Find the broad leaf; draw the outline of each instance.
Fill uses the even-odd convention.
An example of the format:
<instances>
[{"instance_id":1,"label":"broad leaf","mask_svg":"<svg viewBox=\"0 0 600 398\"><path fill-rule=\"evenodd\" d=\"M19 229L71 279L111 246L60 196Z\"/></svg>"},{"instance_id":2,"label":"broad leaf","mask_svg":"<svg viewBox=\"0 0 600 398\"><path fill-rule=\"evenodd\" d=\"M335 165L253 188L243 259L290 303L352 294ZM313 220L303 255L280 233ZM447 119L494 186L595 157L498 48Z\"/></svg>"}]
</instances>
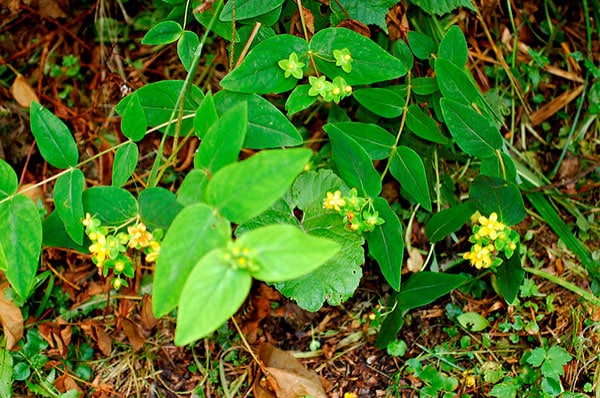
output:
<instances>
[{"instance_id":1,"label":"broad leaf","mask_svg":"<svg viewBox=\"0 0 600 398\"><path fill-rule=\"evenodd\" d=\"M252 49L241 64L221 80L221 87L227 90L238 92L263 94L280 93L293 89L298 81L292 77L286 78L283 71L278 64L279 60L287 59L293 51L298 55L299 60L307 66L309 63L306 57L308 49L306 41L291 35L283 34L265 40Z\"/></svg>"},{"instance_id":2,"label":"broad leaf","mask_svg":"<svg viewBox=\"0 0 600 398\"><path fill-rule=\"evenodd\" d=\"M215 123L214 123L206 134L199 147L194 159L194 166L208 171L209 175L213 175L222 167L235 162L238 158L246 135L248 111L246 102L242 102L228 111Z\"/></svg>"},{"instance_id":3,"label":"broad leaf","mask_svg":"<svg viewBox=\"0 0 600 398\"><path fill-rule=\"evenodd\" d=\"M333 124L324 125L324 129L327 133L331 141L333 158L341 177L348 186L357 188L360 195L364 196L377 197L381 191L382 185L379 175L365 149L352 138L345 134Z\"/></svg>"},{"instance_id":4,"label":"broad leaf","mask_svg":"<svg viewBox=\"0 0 600 398\"><path fill-rule=\"evenodd\" d=\"M348 193L349 189L340 178L328 169L321 169L317 172L313 171L303 174L296 179L291 189L294 204L301 210L306 212L314 208L318 209L322 209L323 201L327 192L334 192L339 190L344 194Z\"/></svg>"},{"instance_id":5,"label":"broad leaf","mask_svg":"<svg viewBox=\"0 0 600 398\"><path fill-rule=\"evenodd\" d=\"M387 158L390 154L395 143L395 137L390 133L378 125L356 122L343 122L339 123L334 123L326 125L324 129L334 128L339 130L356 141L359 145L363 147L371 159L376 160Z\"/></svg>"},{"instance_id":6,"label":"broad leaf","mask_svg":"<svg viewBox=\"0 0 600 398\"><path fill-rule=\"evenodd\" d=\"M427 179L423 162L420 156L411 148L404 146L398 146L391 160L390 167L390 172L400 183L404 191L428 211L432 210L431 200L429 190L429 185Z\"/></svg>"},{"instance_id":7,"label":"broad leaf","mask_svg":"<svg viewBox=\"0 0 600 398\"><path fill-rule=\"evenodd\" d=\"M366 88L355 90L353 94L355 99L362 105L370 111L379 116L387 118L396 118L402 115L406 101L405 98L400 95L395 91L384 88Z\"/></svg>"},{"instance_id":8,"label":"broad leaf","mask_svg":"<svg viewBox=\"0 0 600 398\"><path fill-rule=\"evenodd\" d=\"M183 30L180 24L174 21L169 20L165 20L160 22L151 28L145 35L141 43L147 45L159 45L172 43L178 40L183 32Z\"/></svg>"},{"instance_id":9,"label":"broad leaf","mask_svg":"<svg viewBox=\"0 0 600 398\"><path fill-rule=\"evenodd\" d=\"M519 223L525 217L526 213L522 196L517 185L497 177L491 177L479 175L473 181L469 189L469 196L475 206L480 213L488 217L492 212L496 212L500 221L509 226Z\"/></svg>"},{"instance_id":10,"label":"broad leaf","mask_svg":"<svg viewBox=\"0 0 600 398\"><path fill-rule=\"evenodd\" d=\"M235 0L235 17L236 21L253 18L260 16L276 9L283 4L284 0ZM219 18L221 21L230 22L233 20L233 2L227 2L224 6Z\"/></svg>"},{"instance_id":11,"label":"broad leaf","mask_svg":"<svg viewBox=\"0 0 600 398\"><path fill-rule=\"evenodd\" d=\"M146 132L147 122L145 113L138 94L135 92L130 95L130 99L124 108L121 120L121 130L126 137L136 142L144 138Z\"/></svg>"},{"instance_id":12,"label":"broad leaf","mask_svg":"<svg viewBox=\"0 0 600 398\"><path fill-rule=\"evenodd\" d=\"M2 220L2 228L0 228L0 270L3 270L8 280L17 294L24 299L30 296L34 284L42 245L42 225L36 205L28 197L18 194L10 199L0 203L0 220Z\"/></svg>"},{"instance_id":13,"label":"broad leaf","mask_svg":"<svg viewBox=\"0 0 600 398\"><path fill-rule=\"evenodd\" d=\"M117 149L114 159L112 177L112 186L119 187L125 184L129 179L133 173L137 165L139 157L139 150L137 145L132 142L128 142Z\"/></svg>"},{"instance_id":14,"label":"broad leaf","mask_svg":"<svg viewBox=\"0 0 600 398\"><path fill-rule=\"evenodd\" d=\"M177 53L185 69L185 70L189 72L193 61L195 52L198 46L200 41L198 36L195 32L185 30L182 34L177 43Z\"/></svg>"},{"instance_id":15,"label":"broad leaf","mask_svg":"<svg viewBox=\"0 0 600 398\"><path fill-rule=\"evenodd\" d=\"M248 123L245 141L243 147L254 149L277 148L288 146L299 146L302 142L302 138L295 126L275 106L265 99L258 95L254 94L246 94L231 92L223 90L214 95L215 102L218 112L223 114L240 102L248 102L248 109L252 111L248 113Z\"/></svg>"},{"instance_id":16,"label":"broad leaf","mask_svg":"<svg viewBox=\"0 0 600 398\"><path fill-rule=\"evenodd\" d=\"M383 218L385 222L367 235L367 240L369 253L377 262L383 275L392 288L397 291L400 289L404 249L404 243L402 231L402 226L397 216L390 207L385 199L378 197L373 202L375 210L379 213L379 217Z\"/></svg>"},{"instance_id":17,"label":"broad leaf","mask_svg":"<svg viewBox=\"0 0 600 398\"><path fill-rule=\"evenodd\" d=\"M204 202L204 197L209 178L206 170L195 169L188 172L177 192L177 201L183 205L186 206L196 203Z\"/></svg>"},{"instance_id":18,"label":"broad leaf","mask_svg":"<svg viewBox=\"0 0 600 398\"><path fill-rule=\"evenodd\" d=\"M33 101L30 108L30 119L31 129L41 154L48 163L57 168L63 169L76 166L79 158L77 146L74 139L66 125L55 115L38 103Z\"/></svg>"},{"instance_id":19,"label":"broad leaf","mask_svg":"<svg viewBox=\"0 0 600 398\"><path fill-rule=\"evenodd\" d=\"M178 213L182 210L183 206L177 202L176 196L170 190L160 187L147 188L140 192L138 200L139 201L140 215L142 220L151 231L158 228L167 230Z\"/></svg>"},{"instance_id":20,"label":"broad leaf","mask_svg":"<svg viewBox=\"0 0 600 398\"><path fill-rule=\"evenodd\" d=\"M446 33L439 46L438 57L445 59L461 68L465 66L468 56L468 51L466 39L461 29L457 25L453 25Z\"/></svg>"},{"instance_id":21,"label":"broad leaf","mask_svg":"<svg viewBox=\"0 0 600 398\"><path fill-rule=\"evenodd\" d=\"M436 52L437 48L435 43L431 37L423 33L416 31L407 31L407 40L410 47L414 55L418 58L422 60L428 59L432 54Z\"/></svg>"},{"instance_id":22,"label":"broad leaf","mask_svg":"<svg viewBox=\"0 0 600 398\"><path fill-rule=\"evenodd\" d=\"M225 247L231 239L231 228L229 222L216 215L214 209L204 204L194 204L183 209L173 221L161 244L161 250L156 265L154 275L153 298L152 302L154 315L160 317L166 314L176 307L180 299L181 292L192 269L208 252L219 247Z\"/></svg>"},{"instance_id":23,"label":"broad leaf","mask_svg":"<svg viewBox=\"0 0 600 398\"><path fill-rule=\"evenodd\" d=\"M262 151L243 161L225 166L217 172L209 182L206 191L206 201L215 207L232 222L239 223L250 219L270 207L291 185L294 180L304 169L309 160L312 153L307 149L289 149L285 150L278 150Z\"/></svg>"},{"instance_id":24,"label":"broad leaf","mask_svg":"<svg viewBox=\"0 0 600 398\"><path fill-rule=\"evenodd\" d=\"M440 100L442 110L447 127L458 146L469 155L484 158L496 156L496 150L500 149L502 145L502 137L499 132L498 128L492 120L478 113L473 109L458 102L444 98Z\"/></svg>"},{"instance_id":25,"label":"broad leaf","mask_svg":"<svg viewBox=\"0 0 600 398\"><path fill-rule=\"evenodd\" d=\"M467 73L465 69L456 65L450 61L439 57L435 62L436 80L439 86L441 92L444 97L458 102L464 105L470 105L480 97L480 92L473 82L471 76Z\"/></svg>"},{"instance_id":26,"label":"broad leaf","mask_svg":"<svg viewBox=\"0 0 600 398\"><path fill-rule=\"evenodd\" d=\"M349 17L354 20L357 20L366 25L376 25L378 26L387 33L388 31L387 24L385 19L389 9L397 3L396 0L378 0L366 2L363 0L340 0L339 2L335 1L330 3L330 7L334 13L340 15L340 19L345 20ZM343 6L343 10L339 8Z\"/></svg>"},{"instance_id":27,"label":"broad leaf","mask_svg":"<svg viewBox=\"0 0 600 398\"><path fill-rule=\"evenodd\" d=\"M449 143L450 139L443 134L440 128L433 118L427 114L417 105L413 104L408 107L406 118L406 125L414 134L423 139L436 143L444 145Z\"/></svg>"},{"instance_id":28,"label":"broad leaf","mask_svg":"<svg viewBox=\"0 0 600 398\"><path fill-rule=\"evenodd\" d=\"M316 53L314 59L318 70L332 79L338 76L342 76L348 84L353 85L370 84L402 77L407 73L408 69L406 65L383 49L370 39L349 29L341 28L327 28L316 33L310 41L310 50ZM349 49L352 59L352 71L347 73L330 61L333 57L333 50L339 50L345 48Z\"/></svg>"},{"instance_id":29,"label":"broad leaf","mask_svg":"<svg viewBox=\"0 0 600 398\"><path fill-rule=\"evenodd\" d=\"M82 223L84 216L84 211L82 197L85 184L85 177L82 171L78 169L71 169L68 173L61 175L57 180L53 192L56 209L60 217L64 224L66 231L72 240L79 245L83 244L84 234L84 226Z\"/></svg>"},{"instance_id":30,"label":"broad leaf","mask_svg":"<svg viewBox=\"0 0 600 398\"><path fill-rule=\"evenodd\" d=\"M211 126L218 120L218 115L216 107L212 93L209 91L203 99L195 114L193 122L195 133L198 137L203 138L208 131Z\"/></svg>"},{"instance_id":31,"label":"broad leaf","mask_svg":"<svg viewBox=\"0 0 600 398\"><path fill-rule=\"evenodd\" d=\"M516 183L517 181L517 172L515 164L509 154L501 153L500 159L496 156L482 159L480 169L480 173L487 176L504 178L508 181Z\"/></svg>"},{"instance_id":32,"label":"broad leaf","mask_svg":"<svg viewBox=\"0 0 600 398\"><path fill-rule=\"evenodd\" d=\"M450 234L460 229L471 217L475 213L476 209L472 202L466 202L446 209L434 214L426 223L426 234L431 242L438 242L440 241Z\"/></svg>"},{"instance_id":33,"label":"broad leaf","mask_svg":"<svg viewBox=\"0 0 600 398\"><path fill-rule=\"evenodd\" d=\"M434 14L440 16L451 12L456 9L460 7L464 7L476 11L472 1L468 0L412 0L412 2L422 8L426 13L430 14Z\"/></svg>"},{"instance_id":34,"label":"broad leaf","mask_svg":"<svg viewBox=\"0 0 600 398\"><path fill-rule=\"evenodd\" d=\"M285 104L285 108L287 112L288 116L290 116L308 108L316 102L318 98L317 96L309 96L308 93L310 89L310 85L305 84L303 85L298 85L291 93L288 97Z\"/></svg>"},{"instance_id":35,"label":"broad leaf","mask_svg":"<svg viewBox=\"0 0 600 398\"><path fill-rule=\"evenodd\" d=\"M439 88L436 79L432 77L416 77L411 79L411 86L414 93L418 95L429 95L439 91Z\"/></svg>"},{"instance_id":36,"label":"broad leaf","mask_svg":"<svg viewBox=\"0 0 600 398\"><path fill-rule=\"evenodd\" d=\"M207 336L219 327L236 312L243 303L249 293L252 281L252 277L245 271L235 270L224 261L225 253L224 249L214 249L202 257L193 267L181 292L177 317L177 326L175 334L175 343L181 346Z\"/></svg>"},{"instance_id":37,"label":"broad leaf","mask_svg":"<svg viewBox=\"0 0 600 398\"><path fill-rule=\"evenodd\" d=\"M84 191L82 198L85 211L98 218L104 225L113 226L120 226L128 222L138 215L138 204L136 200L130 192L122 188L107 186L99 186L90 188Z\"/></svg>"},{"instance_id":38,"label":"broad leaf","mask_svg":"<svg viewBox=\"0 0 600 398\"><path fill-rule=\"evenodd\" d=\"M89 253L88 247L91 244L88 238L84 235L84 240L82 245L76 244L68 234L67 234L64 223L58 214L58 211L54 210L42 223L43 233L43 238L42 242L44 246L51 247L68 248L73 249L81 253Z\"/></svg>"},{"instance_id":39,"label":"broad leaf","mask_svg":"<svg viewBox=\"0 0 600 398\"><path fill-rule=\"evenodd\" d=\"M0 158L0 200L12 195L17 192L18 186L18 179L16 174L12 167L4 160Z\"/></svg>"},{"instance_id":40,"label":"broad leaf","mask_svg":"<svg viewBox=\"0 0 600 398\"><path fill-rule=\"evenodd\" d=\"M519 253L520 251L518 245L515 252L510 259L505 260L497 269L495 273L496 285L500 293L509 305L513 303L517 299L520 287L522 283L525 273L522 267L521 260Z\"/></svg>"}]
</instances>

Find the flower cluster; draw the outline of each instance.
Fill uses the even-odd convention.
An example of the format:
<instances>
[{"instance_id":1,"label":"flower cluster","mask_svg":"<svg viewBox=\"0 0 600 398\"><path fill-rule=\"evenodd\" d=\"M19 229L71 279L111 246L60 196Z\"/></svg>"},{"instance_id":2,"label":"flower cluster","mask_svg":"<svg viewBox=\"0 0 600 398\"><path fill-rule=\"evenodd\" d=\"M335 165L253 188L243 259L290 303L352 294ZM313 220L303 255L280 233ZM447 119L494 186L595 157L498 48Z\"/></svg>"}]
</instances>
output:
<instances>
[{"instance_id":1,"label":"flower cluster","mask_svg":"<svg viewBox=\"0 0 600 398\"><path fill-rule=\"evenodd\" d=\"M357 191L354 187L347 196L342 196L341 191L327 192L326 197L323 201L323 208L336 211L343 217L348 229L354 232L360 233L373 231L377 225L383 224L384 220L378 216L378 212L373 209L371 200L358 196Z\"/></svg>"},{"instance_id":2,"label":"flower cluster","mask_svg":"<svg viewBox=\"0 0 600 398\"><path fill-rule=\"evenodd\" d=\"M146 226L140 220L134 225L127 227L127 233L101 225L101 221L87 213L82 222L85 227L85 232L91 242L89 249L92 259L104 277L108 276L109 271L113 269L114 277L112 281L113 287L118 290L123 286L128 286L127 281L122 277L134 278L135 270L131 257L127 252L129 248L146 253L146 262L154 262L160 251L160 244L161 232L156 230L154 234L146 230Z\"/></svg>"},{"instance_id":3,"label":"flower cluster","mask_svg":"<svg viewBox=\"0 0 600 398\"><path fill-rule=\"evenodd\" d=\"M240 247L233 243L232 243L225 254L225 261L228 262L231 267L236 270L247 270L251 272L257 272L259 269L259 267L253 259L255 253L250 249L246 247Z\"/></svg>"},{"instance_id":4,"label":"flower cluster","mask_svg":"<svg viewBox=\"0 0 600 398\"><path fill-rule=\"evenodd\" d=\"M473 228L473 233L468 240L473 244L470 251L464 254L463 257L470 261L471 265L479 269L499 266L503 260L499 255L503 254L506 259L511 258L518 246L520 238L517 232L511 229L498 220L498 215L494 212L488 217L483 216L478 213L473 214L472 220L475 224Z\"/></svg>"},{"instance_id":5,"label":"flower cluster","mask_svg":"<svg viewBox=\"0 0 600 398\"><path fill-rule=\"evenodd\" d=\"M316 77L310 75L309 80L310 87L308 93L311 96L321 96L325 102L333 101L337 104L342 99L352 94L352 87L348 85L343 77L339 76L335 77L332 81L328 81L325 76Z\"/></svg>"}]
</instances>

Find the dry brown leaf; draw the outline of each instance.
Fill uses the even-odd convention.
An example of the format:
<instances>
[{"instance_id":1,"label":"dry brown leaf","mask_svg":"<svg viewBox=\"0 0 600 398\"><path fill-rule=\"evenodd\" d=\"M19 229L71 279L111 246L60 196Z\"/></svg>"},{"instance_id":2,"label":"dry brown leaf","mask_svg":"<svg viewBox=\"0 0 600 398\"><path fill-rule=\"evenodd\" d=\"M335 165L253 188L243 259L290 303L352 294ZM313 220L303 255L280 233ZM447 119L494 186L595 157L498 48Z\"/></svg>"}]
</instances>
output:
<instances>
[{"instance_id":1,"label":"dry brown leaf","mask_svg":"<svg viewBox=\"0 0 600 398\"><path fill-rule=\"evenodd\" d=\"M157 323L157 321L153 314L152 309L152 300L151 296L146 294L142 297L141 318L141 324L144 329L149 331L155 327Z\"/></svg>"},{"instance_id":2,"label":"dry brown leaf","mask_svg":"<svg viewBox=\"0 0 600 398\"><path fill-rule=\"evenodd\" d=\"M413 247L408 250L407 268L410 272L419 272L421 269L424 263L424 261L423 257L417 248Z\"/></svg>"},{"instance_id":3,"label":"dry brown leaf","mask_svg":"<svg viewBox=\"0 0 600 398\"><path fill-rule=\"evenodd\" d=\"M0 287L0 321L2 325L4 334L6 338L6 348L10 350L15 346L18 341L22 338L24 323L22 314L20 309L9 300L5 298L4 292L8 287L8 283L3 283Z\"/></svg>"},{"instance_id":4,"label":"dry brown leaf","mask_svg":"<svg viewBox=\"0 0 600 398\"><path fill-rule=\"evenodd\" d=\"M145 339L142 333L141 328L138 324L131 320L127 318L122 318L121 321L123 328L124 332L128 338L130 343L135 351L139 350L145 343Z\"/></svg>"},{"instance_id":5,"label":"dry brown leaf","mask_svg":"<svg viewBox=\"0 0 600 398\"><path fill-rule=\"evenodd\" d=\"M67 18L67 14L61 9L57 2L50 0L39 0L39 10L40 14L49 17L53 19L62 18Z\"/></svg>"},{"instance_id":6,"label":"dry brown leaf","mask_svg":"<svg viewBox=\"0 0 600 398\"><path fill-rule=\"evenodd\" d=\"M55 383L54 383L56 388L62 393L69 391L74 389L82 393L83 392L77 384L72 377L67 374L64 374L56 378Z\"/></svg>"},{"instance_id":7,"label":"dry brown leaf","mask_svg":"<svg viewBox=\"0 0 600 398\"><path fill-rule=\"evenodd\" d=\"M263 363L265 368L268 385L277 398L295 398L307 395L316 398L327 398L321 382L317 374L313 371L309 370L288 352L279 349L267 343L263 343L258 350L258 356Z\"/></svg>"},{"instance_id":8,"label":"dry brown leaf","mask_svg":"<svg viewBox=\"0 0 600 398\"><path fill-rule=\"evenodd\" d=\"M105 356L109 356L111 352L112 348L112 342L110 336L105 332L104 328L93 321L84 321L79 325L84 332L89 336L97 343L100 350Z\"/></svg>"},{"instance_id":9,"label":"dry brown leaf","mask_svg":"<svg viewBox=\"0 0 600 398\"><path fill-rule=\"evenodd\" d=\"M548 103L543 106L535 112L531 114L530 121L533 128L546 120L552 116L569 103L574 100L582 93L583 89L583 85L581 85L576 88L565 92L558 96L554 99Z\"/></svg>"},{"instance_id":10,"label":"dry brown leaf","mask_svg":"<svg viewBox=\"0 0 600 398\"><path fill-rule=\"evenodd\" d=\"M35 91L23 76L19 74L15 79L13 83L10 88L10 92L19 105L26 108L29 108L32 101L39 102L39 99Z\"/></svg>"}]
</instances>

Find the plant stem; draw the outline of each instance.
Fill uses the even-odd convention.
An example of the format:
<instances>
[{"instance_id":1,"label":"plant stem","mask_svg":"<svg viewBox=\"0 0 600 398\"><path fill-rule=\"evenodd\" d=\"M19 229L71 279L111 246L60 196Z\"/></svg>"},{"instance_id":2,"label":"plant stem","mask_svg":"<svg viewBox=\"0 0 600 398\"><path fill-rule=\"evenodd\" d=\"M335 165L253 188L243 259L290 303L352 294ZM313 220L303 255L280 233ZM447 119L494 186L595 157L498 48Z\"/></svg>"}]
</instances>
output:
<instances>
[{"instance_id":1,"label":"plant stem","mask_svg":"<svg viewBox=\"0 0 600 398\"><path fill-rule=\"evenodd\" d=\"M600 305L600 299L591 293L568 281L567 281L560 277L541 270L533 268L525 267L524 270L529 273L539 276L576 294L577 294L587 301L595 305Z\"/></svg>"}]
</instances>

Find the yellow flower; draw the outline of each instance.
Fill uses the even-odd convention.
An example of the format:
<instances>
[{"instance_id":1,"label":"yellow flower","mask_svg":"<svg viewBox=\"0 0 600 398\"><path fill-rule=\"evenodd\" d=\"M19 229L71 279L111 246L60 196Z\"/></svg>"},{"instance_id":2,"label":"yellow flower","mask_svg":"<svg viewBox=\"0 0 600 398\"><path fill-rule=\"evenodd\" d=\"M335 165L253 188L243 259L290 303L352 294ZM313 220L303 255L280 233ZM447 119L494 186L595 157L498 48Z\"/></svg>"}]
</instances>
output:
<instances>
[{"instance_id":1,"label":"yellow flower","mask_svg":"<svg viewBox=\"0 0 600 398\"><path fill-rule=\"evenodd\" d=\"M490 253L489 247L483 247L478 244L474 244L471 251L464 254L463 257L471 262L471 265L478 269L485 268L489 268L492 264L492 259Z\"/></svg>"},{"instance_id":2,"label":"yellow flower","mask_svg":"<svg viewBox=\"0 0 600 398\"><path fill-rule=\"evenodd\" d=\"M497 221L498 215L494 212L487 218L481 215L478 220L478 221L481 226L479 230L478 234L483 237L488 236L492 240L498 239L498 232L505 230L505 225L502 223Z\"/></svg>"},{"instance_id":3,"label":"yellow flower","mask_svg":"<svg viewBox=\"0 0 600 398\"><path fill-rule=\"evenodd\" d=\"M345 392L347 393L345 393L343 398L358 398L358 395L355 393Z\"/></svg>"},{"instance_id":4,"label":"yellow flower","mask_svg":"<svg viewBox=\"0 0 600 398\"><path fill-rule=\"evenodd\" d=\"M108 247L106 245L106 237L102 234L97 234L95 241L92 245L89 246L89 250L93 257L98 267L101 267L103 263L106 259L108 257L109 251Z\"/></svg>"},{"instance_id":5,"label":"yellow flower","mask_svg":"<svg viewBox=\"0 0 600 398\"><path fill-rule=\"evenodd\" d=\"M146 226L140 222L138 225L132 226L127 227L127 230L130 236L130 238L128 246L131 248L144 248L148 246L153 237L151 233L146 230Z\"/></svg>"},{"instance_id":6,"label":"yellow flower","mask_svg":"<svg viewBox=\"0 0 600 398\"><path fill-rule=\"evenodd\" d=\"M160 252L160 244L156 241L152 240L154 241L150 241L149 246L149 251L146 256L146 261L149 262L155 262Z\"/></svg>"},{"instance_id":7,"label":"yellow flower","mask_svg":"<svg viewBox=\"0 0 600 398\"><path fill-rule=\"evenodd\" d=\"M327 209L333 209L336 211L340 211L341 207L345 206L346 202L345 201L342 197L340 191L335 191L334 193L328 192L327 191L327 196L324 200L323 203L323 207Z\"/></svg>"},{"instance_id":8,"label":"yellow flower","mask_svg":"<svg viewBox=\"0 0 600 398\"><path fill-rule=\"evenodd\" d=\"M86 213L84 220L82 222L83 225L86 226L86 227L91 225L92 223L92 218L90 213Z\"/></svg>"}]
</instances>

